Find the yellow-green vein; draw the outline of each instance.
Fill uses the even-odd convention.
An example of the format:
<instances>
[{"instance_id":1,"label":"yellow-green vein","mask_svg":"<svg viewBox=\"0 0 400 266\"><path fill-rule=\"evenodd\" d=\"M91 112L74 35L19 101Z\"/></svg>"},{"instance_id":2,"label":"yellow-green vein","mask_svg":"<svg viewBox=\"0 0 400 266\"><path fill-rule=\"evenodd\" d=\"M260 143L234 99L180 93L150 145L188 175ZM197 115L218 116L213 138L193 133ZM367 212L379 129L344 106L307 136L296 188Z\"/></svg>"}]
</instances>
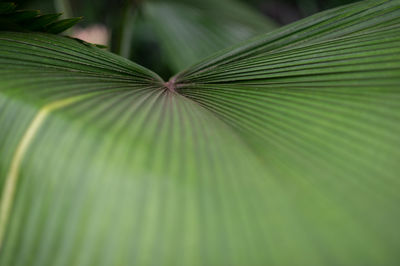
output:
<instances>
[{"instance_id":1,"label":"yellow-green vein","mask_svg":"<svg viewBox=\"0 0 400 266\"><path fill-rule=\"evenodd\" d=\"M29 147L38 131L48 115L53 111L71 104L85 97L86 96L77 96L57 101L46 105L41 108L32 121L20 141L17 147L11 162L10 168L6 177L5 183L1 197L0 208L0 249L1 249L5 232L11 211L14 199L14 195L18 179L22 161Z\"/></svg>"}]
</instances>

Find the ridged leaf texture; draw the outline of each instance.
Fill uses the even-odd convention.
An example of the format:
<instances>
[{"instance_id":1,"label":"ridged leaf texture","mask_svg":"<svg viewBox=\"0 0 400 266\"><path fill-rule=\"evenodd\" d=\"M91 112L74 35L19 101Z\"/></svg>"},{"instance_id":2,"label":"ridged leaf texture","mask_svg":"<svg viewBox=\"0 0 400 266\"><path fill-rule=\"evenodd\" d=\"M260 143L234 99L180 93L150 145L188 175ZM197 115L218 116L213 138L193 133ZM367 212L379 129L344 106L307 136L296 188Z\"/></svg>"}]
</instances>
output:
<instances>
[{"instance_id":1,"label":"ridged leaf texture","mask_svg":"<svg viewBox=\"0 0 400 266\"><path fill-rule=\"evenodd\" d=\"M399 265L400 181L400 1L364 1L323 12L220 52L187 69L165 82L154 73L128 60L70 38L43 33L0 32L0 39L0 265L122 265Z\"/></svg>"}]
</instances>

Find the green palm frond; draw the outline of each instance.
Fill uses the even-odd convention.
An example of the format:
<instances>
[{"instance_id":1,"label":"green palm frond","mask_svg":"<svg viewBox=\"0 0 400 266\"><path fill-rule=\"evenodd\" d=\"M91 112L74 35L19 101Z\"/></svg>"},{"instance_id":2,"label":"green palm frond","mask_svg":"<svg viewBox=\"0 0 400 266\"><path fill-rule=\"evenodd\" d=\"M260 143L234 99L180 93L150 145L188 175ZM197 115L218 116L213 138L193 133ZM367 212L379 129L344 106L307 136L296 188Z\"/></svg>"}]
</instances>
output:
<instances>
[{"instance_id":1,"label":"green palm frond","mask_svg":"<svg viewBox=\"0 0 400 266\"><path fill-rule=\"evenodd\" d=\"M70 38L44 33L0 31L0 265L339 265L397 265L400 234L397 229L400 219L399 205L400 171L400 1L369 0L323 12L219 52L177 74L168 82L164 82L157 74L126 59Z\"/></svg>"}]
</instances>

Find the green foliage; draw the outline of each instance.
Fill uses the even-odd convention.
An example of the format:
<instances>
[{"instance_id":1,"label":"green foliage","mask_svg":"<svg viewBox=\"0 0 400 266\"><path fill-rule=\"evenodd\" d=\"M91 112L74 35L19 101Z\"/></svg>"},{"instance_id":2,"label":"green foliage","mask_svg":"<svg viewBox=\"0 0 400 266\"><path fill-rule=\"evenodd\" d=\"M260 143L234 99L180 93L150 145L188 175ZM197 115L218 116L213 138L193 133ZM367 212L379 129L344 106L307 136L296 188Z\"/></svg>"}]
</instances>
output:
<instances>
[{"instance_id":1,"label":"green foliage","mask_svg":"<svg viewBox=\"0 0 400 266\"><path fill-rule=\"evenodd\" d=\"M400 152L400 1L369 0L326 11L221 51L179 73L166 83L157 74L126 59L70 38L44 33L0 31L0 265L318 265L397 265L399 261L398 248L400 244L399 222Z\"/></svg>"},{"instance_id":2,"label":"green foliage","mask_svg":"<svg viewBox=\"0 0 400 266\"><path fill-rule=\"evenodd\" d=\"M234 0L221 0L217 1L197 0L184 1L172 0L166 1L149 1L143 2L140 19L147 23L154 31L170 66L175 73L184 69L213 53L255 36L258 34L268 32L276 27L275 23L267 19L248 7Z\"/></svg>"},{"instance_id":3,"label":"green foliage","mask_svg":"<svg viewBox=\"0 0 400 266\"><path fill-rule=\"evenodd\" d=\"M51 14L41 15L39 11L35 10L17 10L15 4L5 2L7 3L0 3L0 30L7 31L27 32L31 31L40 32L44 32L56 34L60 33L66 30L74 25L82 19L80 18L73 18L58 20L61 14Z\"/></svg>"},{"instance_id":4,"label":"green foliage","mask_svg":"<svg viewBox=\"0 0 400 266\"><path fill-rule=\"evenodd\" d=\"M201 0L150 0L148 1L124 1L125 5L121 9L113 30L111 41L111 51L121 55L158 72L161 76L166 78L197 62L205 57L222 49L227 48L239 42L276 28L276 24L249 7L235 0L221 0L217 1Z\"/></svg>"}]
</instances>

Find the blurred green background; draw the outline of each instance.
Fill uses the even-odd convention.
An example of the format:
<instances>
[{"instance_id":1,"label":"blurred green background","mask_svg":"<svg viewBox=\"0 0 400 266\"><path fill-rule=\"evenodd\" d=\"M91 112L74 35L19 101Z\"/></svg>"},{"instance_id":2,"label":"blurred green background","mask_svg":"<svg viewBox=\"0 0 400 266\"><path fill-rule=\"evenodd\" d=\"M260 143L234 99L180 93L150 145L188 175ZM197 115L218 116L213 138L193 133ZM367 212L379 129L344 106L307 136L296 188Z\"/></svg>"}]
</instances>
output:
<instances>
[{"instance_id":1,"label":"blurred green background","mask_svg":"<svg viewBox=\"0 0 400 266\"><path fill-rule=\"evenodd\" d=\"M260 34L268 32L278 27L295 21L320 11L353 2L355 0L16 0L19 9L38 9L45 13L63 12L63 17L84 17L81 22L66 34L89 42L106 45L109 50L132 60L156 72L165 79L214 53L219 50L229 47Z\"/></svg>"}]
</instances>

